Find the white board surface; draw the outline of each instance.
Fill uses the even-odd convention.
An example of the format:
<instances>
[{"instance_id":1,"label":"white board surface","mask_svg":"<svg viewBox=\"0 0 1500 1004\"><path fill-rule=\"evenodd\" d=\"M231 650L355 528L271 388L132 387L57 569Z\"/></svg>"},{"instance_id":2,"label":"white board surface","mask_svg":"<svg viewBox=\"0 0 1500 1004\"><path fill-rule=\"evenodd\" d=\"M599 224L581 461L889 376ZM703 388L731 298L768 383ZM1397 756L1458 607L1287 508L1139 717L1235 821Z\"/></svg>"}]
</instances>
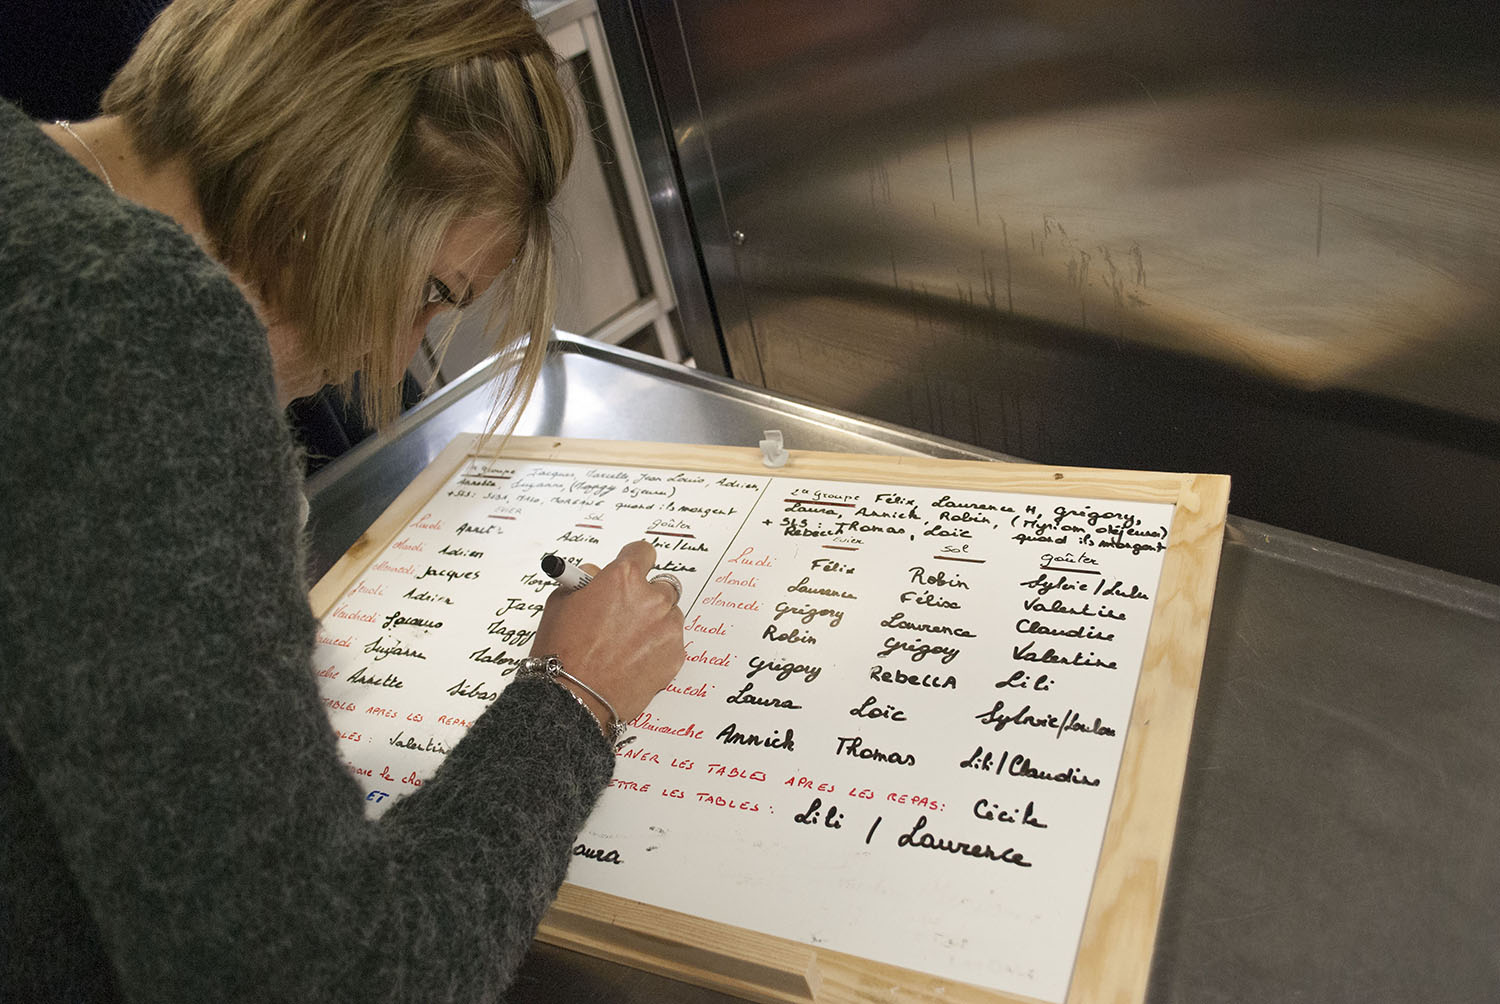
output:
<instances>
[{"instance_id":1,"label":"white board surface","mask_svg":"<svg viewBox=\"0 0 1500 1004\"><path fill-rule=\"evenodd\" d=\"M612 783L576 844L570 884L950 979L1054 1002L1066 998L1125 740L1174 508L1171 504L545 461L472 458L439 490L325 616L317 653L320 688L373 816L419 786L505 684L528 648L550 582L538 569L544 552L604 564L629 540L645 537L684 586L688 657L677 679L635 722Z\"/></svg>"}]
</instances>

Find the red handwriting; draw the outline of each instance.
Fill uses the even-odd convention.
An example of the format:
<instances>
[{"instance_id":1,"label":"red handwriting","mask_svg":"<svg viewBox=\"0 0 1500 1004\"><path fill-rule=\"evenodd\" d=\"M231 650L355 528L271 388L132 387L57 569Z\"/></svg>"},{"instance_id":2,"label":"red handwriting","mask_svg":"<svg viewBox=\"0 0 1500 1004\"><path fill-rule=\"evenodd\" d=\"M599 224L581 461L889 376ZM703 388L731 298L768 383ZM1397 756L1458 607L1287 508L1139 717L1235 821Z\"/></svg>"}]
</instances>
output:
<instances>
[{"instance_id":1,"label":"red handwriting","mask_svg":"<svg viewBox=\"0 0 1500 1004\"><path fill-rule=\"evenodd\" d=\"M681 736L692 739L701 740L705 733L693 723L685 726L675 727L664 722L658 722L652 712L642 712L629 724L635 728L667 735Z\"/></svg>"},{"instance_id":2,"label":"red handwriting","mask_svg":"<svg viewBox=\"0 0 1500 1004\"><path fill-rule=\"evenodd\" d=\"M946 805L926 796L913 795L891 792L886 795L886 800L900 804L909 804L942 812Z\"/></svg>"},{"instance_id":3,"label":"red handwriting","mask_svg":"<svg viewBox=\"0 0 1500 1004\"><path fill-rule=\"evenodd\" d=\"M728 799L716 794L708 792L695 792L699 804L707 804L753 812L757 812L761 809L758 804L747 800L740 800Z\"/></svg>"},{"instance_id":4,"label":"red handwriting","mask_svg":"<svg viewBox=\"0 0 1500 1004\"><path fill-rule=\"evenodd\" d=\"M721 776L731 778L740 778L754 781L763 782L767 779L765 773L761 771L749 771L737 766L711 763L706 766L707 773L712 776Z\"/></svg>"},{"instance_id":5,"label":"red handwriting","mask_svg":"<svg viewBox=\"0 0 1500 1004\"><path fill-rule=\"evenodd\" d=\"M722 636L726 634L725 626L723 621L711 625L702 621L700 616L695 614L692 620L684 626L684 632L701 633Z\"/></svg>"},{"instance_id":6,"label":"red handwriting","mask_svg":"<svg viewBox=\"0 0 1500 1004\"><path fill-rule=\"evenodd\" d=\"M805 776L794 776L788 778L782 785L822 792L832 792L836 789L832 784L821 782L816 782L812 779Z\"/></svg>"},{"instance_id":7,"label":"red handwriting","mask_svg":"<svg viewBox=\"0 0 1500 1004\"><path fill-rule=\"evenodd\" d=\"M695 642L689 642L687 646L688 653L683 661L726 667L730 665L731 658L730 653L726 652L719 654L712 653L705 651L692 652L691 649Z\"/></svg>"},{"instance_id":8,"label":"red handwriting","mask_svg":"<svg viewBox=\"0 0 1500 1004\"><path fill-rule=\"evenodd\" d=\"M618 779L610 779L608 786L625 790L647 793L650 789L650 783L642 784L638 782Z\"/></svg>"},{"instance_id":9,"label":"red handwriting","mask_svg":"<svg viewBox=\"0 0 1500 1004\"><path fill-rule=\"evenodd\" d=\"M699 602L705 605L735 608L754 612L760 609L758 600L752 600L743 602L724 599L722 589L711 596L703 597ZM753 577L750 581L750 585L754 585Z\"/></svg>"},{"instance_id":10,"label":"red handwriting","mask_svg":"<svg viewBox=\"0 0 1500 1004\"><path fill-rule=\"evenodd\" d=\"M713 582L717 584L736 586L742 586L748 588L754 588L757 583L756 577L752 575L742 579L735 578L731 572L726 572L714 578Z\"/></svg>"}]
</instances>

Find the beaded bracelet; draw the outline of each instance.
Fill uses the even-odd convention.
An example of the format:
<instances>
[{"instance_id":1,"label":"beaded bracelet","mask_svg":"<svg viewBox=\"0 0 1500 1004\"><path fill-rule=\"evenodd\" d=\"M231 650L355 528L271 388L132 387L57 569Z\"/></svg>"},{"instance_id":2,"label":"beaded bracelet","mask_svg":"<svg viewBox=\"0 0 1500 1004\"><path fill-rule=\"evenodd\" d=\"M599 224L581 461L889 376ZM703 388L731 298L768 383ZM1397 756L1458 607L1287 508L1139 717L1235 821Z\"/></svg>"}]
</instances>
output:
<instances>
[{"instance_id":1,"label":"beaded bracelet","mask_svg":"<svg viewBox=\"0 0 1500 1004\"><path fill-rule=\"evenodd\" d=\"M517 678L535 677L549 679L563 687L558 677L571 681L595 698L606 708L610 717L609 725L605 726L612 744L618 746L627 728L626 724L621 720L610 702L589 685L564 669L560 660L554 654L537 657L528 657L520 661L517 671ZM579 695L568 690L569 694L598 722L597 717Z\"/></svg>"}]
</instances>

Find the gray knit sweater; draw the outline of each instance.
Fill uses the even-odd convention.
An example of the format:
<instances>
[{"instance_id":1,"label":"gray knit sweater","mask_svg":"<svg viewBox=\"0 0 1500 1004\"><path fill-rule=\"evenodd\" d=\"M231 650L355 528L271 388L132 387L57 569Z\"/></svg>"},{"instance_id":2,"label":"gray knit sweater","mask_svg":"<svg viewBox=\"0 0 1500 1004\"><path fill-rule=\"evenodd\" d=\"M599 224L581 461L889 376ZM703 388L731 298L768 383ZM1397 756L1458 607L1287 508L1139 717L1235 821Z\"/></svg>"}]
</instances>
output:
<instances>
[{"instance_id":1,"label":"gray knit sweater","mask_svg":"<svg viewBox=\"0 0 1500 1004\"><path fill-rule=\"evenodd\" d=\"M364 821L360 793L341 762L309 668L315 629L306 598L292 444L276 408L265 332L225 274L169 219L118 199L11 106L0 102L0 362L7 384L0 412L0 896L0 1000L483 1001L501 996L564 875L572 840L608 780L614 760L589 715L558 686L530 680L511 685L452 752L435 779L375 823Z\"/></svg>"}]
</instances>

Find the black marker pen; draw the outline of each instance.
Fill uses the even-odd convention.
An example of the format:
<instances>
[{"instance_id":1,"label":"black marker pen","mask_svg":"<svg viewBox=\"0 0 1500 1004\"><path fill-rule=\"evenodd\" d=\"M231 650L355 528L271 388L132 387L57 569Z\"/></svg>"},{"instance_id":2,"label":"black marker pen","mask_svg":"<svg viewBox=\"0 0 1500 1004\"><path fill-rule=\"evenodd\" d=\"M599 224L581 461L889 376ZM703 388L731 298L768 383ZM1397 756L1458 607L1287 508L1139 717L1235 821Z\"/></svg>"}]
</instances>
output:
<instances>
[{"instance_id":1,"label":"black marker pen","mask_svg":"<svg viewBox=\"0 0 1500 1004\"><path fill-rule=\"evenodd\" d=\"M558 585L567 590L578 590L592 581L592 576L575 563L564 559L550 552L541 558L541 569L547 575L557 581Z\"/></svg>"}]
</instances>

